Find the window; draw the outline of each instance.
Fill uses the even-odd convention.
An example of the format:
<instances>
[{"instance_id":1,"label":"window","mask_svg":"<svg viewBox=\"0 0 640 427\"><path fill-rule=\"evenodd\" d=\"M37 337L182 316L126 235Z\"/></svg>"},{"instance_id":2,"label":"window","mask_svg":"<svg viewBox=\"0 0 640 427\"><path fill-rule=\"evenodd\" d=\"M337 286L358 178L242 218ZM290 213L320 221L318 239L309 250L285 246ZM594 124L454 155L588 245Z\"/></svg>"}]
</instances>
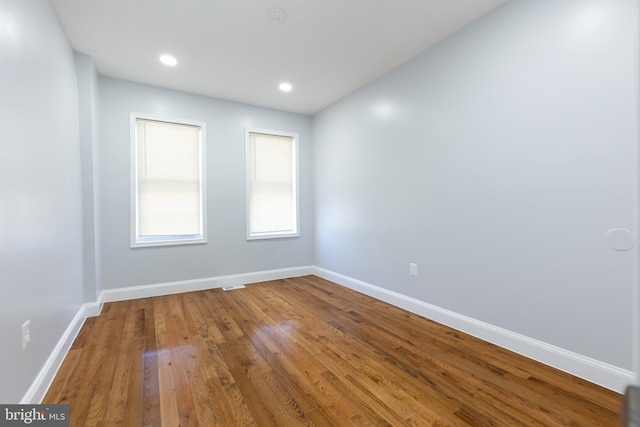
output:
<instances>
[{"instance_id":1,"label":"window","mask_svg":"<svg viewBox=\"0 0 640 427\"><path fill-rule=\"evenodd\" d=\"M185 120L176 120L131 113L131 164L132 206L131 247L202 243L206 243L205 174L204 164L205 142L205 123Z\"/></svg>"},{"instance_id":2,"label":"window","mask_svg":"<svg viewBox=\"0 0 640 427\"><path fill-rule=\"evenodd\" d=\"M298 195L297 180L298 176L297 145L298 138L297 134L253 129L247 129L246 134L247 210L248 214L247 225L247 239L258 239L299 236L298 218Z\"/></svg>"}]
</instances>

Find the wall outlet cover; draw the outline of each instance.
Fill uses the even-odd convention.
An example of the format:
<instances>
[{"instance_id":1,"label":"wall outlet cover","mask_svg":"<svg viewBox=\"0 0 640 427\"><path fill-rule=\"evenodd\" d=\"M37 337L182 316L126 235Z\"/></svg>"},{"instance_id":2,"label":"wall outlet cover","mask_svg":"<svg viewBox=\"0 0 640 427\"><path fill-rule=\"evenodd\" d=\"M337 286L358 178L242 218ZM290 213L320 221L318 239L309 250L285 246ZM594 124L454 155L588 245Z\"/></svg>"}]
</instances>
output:
<instances>
[{"instance_id":1,"label":"wall outlet cover","mask_svg":"<svg viewBox=\"0 0 640 427\"><path fill-rule=\"evenodd\" d=\"M22 348L23 350L27 348L30 343L31 339L30 326L30 320L28 320L23 323L21 327L22 335Z\"/></svg>"},{"instance_id":2,"label":"wall outlet cover","mask_svg":"<svg viewBox=\"0 0 640 427\"><path fill-rule=\"evenodd\" d=\"M410 263L409 266L409 272L411 276L417 276L418 274L418 268L416 263Z\"/></svg>"}]
</instances>

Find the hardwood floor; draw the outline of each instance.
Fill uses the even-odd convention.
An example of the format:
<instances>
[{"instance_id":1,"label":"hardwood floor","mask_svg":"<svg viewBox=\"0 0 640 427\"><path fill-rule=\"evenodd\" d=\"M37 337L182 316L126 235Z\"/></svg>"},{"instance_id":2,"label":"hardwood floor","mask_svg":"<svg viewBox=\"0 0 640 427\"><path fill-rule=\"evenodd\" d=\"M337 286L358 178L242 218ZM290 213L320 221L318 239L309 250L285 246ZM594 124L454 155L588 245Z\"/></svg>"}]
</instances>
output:
<instances>
[{"instance_id":1,"label":"hardwood floor","mask_svg":"<svg viewBox=\"0 0 640 427\"><path fill-rule=\"evenodd\" d=\"M101 315L87 320L43 401L47 403L70 403L71 426L301 426L305 425L328 426L528 426L545 425L612 426L619 425L620 395L441 325L314 276L261 283L226 292L219 289L105 304Z\"/></svg>"}]
</instances>

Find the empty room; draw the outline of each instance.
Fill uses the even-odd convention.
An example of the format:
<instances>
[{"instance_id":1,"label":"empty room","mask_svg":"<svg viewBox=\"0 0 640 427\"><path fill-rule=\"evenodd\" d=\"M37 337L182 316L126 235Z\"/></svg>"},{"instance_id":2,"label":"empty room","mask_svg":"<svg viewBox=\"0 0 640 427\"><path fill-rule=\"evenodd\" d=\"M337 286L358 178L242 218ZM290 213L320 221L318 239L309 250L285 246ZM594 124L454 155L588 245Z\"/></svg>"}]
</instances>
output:
<instances>
[{"instance_id":1,"label":"empty room","mask_svg":"<svg viewBox=\"0 0 640 427\"><path fill-rule=\"evenodd\" d=\"M0 267L2 274L0 309L0 425L39 425L41 413L73 426L197 426L404 425L425 426L640 425L640 283L638 232L640 224L640 3L636 0L325 0L0 0Z\"/></svg>"}]
</instances>

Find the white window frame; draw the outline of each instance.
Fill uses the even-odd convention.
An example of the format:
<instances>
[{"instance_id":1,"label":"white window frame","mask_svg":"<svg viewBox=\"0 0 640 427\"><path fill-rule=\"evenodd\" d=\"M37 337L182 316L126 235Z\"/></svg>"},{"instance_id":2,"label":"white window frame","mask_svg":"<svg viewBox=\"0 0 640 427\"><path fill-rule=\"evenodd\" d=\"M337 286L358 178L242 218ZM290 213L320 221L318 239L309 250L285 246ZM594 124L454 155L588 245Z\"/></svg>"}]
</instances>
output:
<instances>
[{"instance_id":1,"label":"white window frame","mask_svg":"<svg viewBox=\"0 0 640 427\"><path fill-rule=\"evenodd\" d=\"M200 121L141 113L131 112L130 117L130 190L131 199L130 214L131 218L130 233L130 248L197 244L207 243L207 234L206 163L206 123ZM200 199L201 203L200 220L200 234L192 236L160 236L152 238L146 238L139 236L138 220L137 143L137 119L195 126L200 128L200 147L199 158L200 166Z\"/></svg>"},{"instance_id":2,"label":"white window frame","mask_svg":"<svg viewBox=\"0 0 640 427\"><path fill-rule=\"evenodd\" d=\"M299 137L297 133L256 128L251 128L247 127L245 130L245 162L246 184L246 240L253 240L288 238L300 236L299 178L298 166L299 164L298 154L299 150ZM292 138L293 162L293 171L294 223L293 231L281 231L254 233L251 232L250 191L251 191L251 175L250 136L251 133L256 133L268 135L288 137Z\"/></svg>"}]
</instances>

